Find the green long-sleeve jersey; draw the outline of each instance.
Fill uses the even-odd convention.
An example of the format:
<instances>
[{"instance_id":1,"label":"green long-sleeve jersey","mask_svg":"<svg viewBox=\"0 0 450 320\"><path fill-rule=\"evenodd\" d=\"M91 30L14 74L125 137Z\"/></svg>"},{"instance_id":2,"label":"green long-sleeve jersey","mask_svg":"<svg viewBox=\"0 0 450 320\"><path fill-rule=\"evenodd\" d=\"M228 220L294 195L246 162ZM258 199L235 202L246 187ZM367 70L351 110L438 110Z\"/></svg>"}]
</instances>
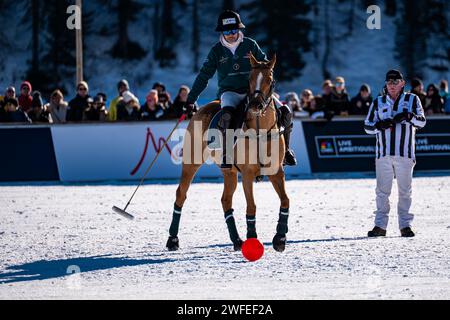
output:
<instances>
[{"instance_id":1,"label":"green long-sleeve jersey","mask_svg":"<svg viewBox=\"0 0 450 320\"><path fill-rule=\"evenodd\" d=\"M236 50L234 56L230 49L225 47L219 42L211 49L193 85L188 97L189 102L196 102L199 96L207 86L209 81L217 70L218 76L218 89L217 98L219 98L224 91L231 91L239 93L247 93L249 85L249 75L251 68L249 57L250 51L258 61L267 61L266 55L254 40L250 38L245 37Z\"/></svg>"}]
</instances>

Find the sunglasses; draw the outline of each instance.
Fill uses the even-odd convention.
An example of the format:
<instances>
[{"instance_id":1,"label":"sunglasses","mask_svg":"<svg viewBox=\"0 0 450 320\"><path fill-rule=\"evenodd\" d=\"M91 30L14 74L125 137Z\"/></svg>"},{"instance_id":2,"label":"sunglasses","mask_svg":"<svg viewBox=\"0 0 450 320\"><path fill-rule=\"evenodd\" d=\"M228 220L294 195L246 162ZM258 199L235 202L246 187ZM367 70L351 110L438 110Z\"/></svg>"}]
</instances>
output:
<instances>
[{"instance_id":1,"label":"sunglasses","mask_svg":"<svg viewBox=\"0 0 450 320\"><path fill-rule=\"evenodd\" d=\"M339 82L337 83L336 84L337 87L341 87L344 86L344 83Z\"/></svg>"},{"instance_id":2,"label":"sunglasses","mask_svg":"<svg viewBox=\"0 0 450 320\"><path fill-rule=\"evenodd\" d=\"M83 87L79 87L78 90L79 91L87 91L87 89Z\"/></svg>"},{"instance_id":3,"label":"sunglasses","mask_svg":"<svg viewBox=\"0 0 450 320\"><path fill-rule=\"evenodd\" d=\"M397 85L402 81L398 79L395 80L392 80L386 81L386 84L389 85Z\"/></svg>"},{"instance_id":4,"label":"sunglasses","mask_svg":"<svg viewBox=\"0 0 450 320\"><path fill-rule=\"evenodd\" d=\"M232 29L234 30L224 31L223 30L223 35L227 36L230 35L234 35L238 33L240 31L237 29Z\"/></svg>"}]
</instances>

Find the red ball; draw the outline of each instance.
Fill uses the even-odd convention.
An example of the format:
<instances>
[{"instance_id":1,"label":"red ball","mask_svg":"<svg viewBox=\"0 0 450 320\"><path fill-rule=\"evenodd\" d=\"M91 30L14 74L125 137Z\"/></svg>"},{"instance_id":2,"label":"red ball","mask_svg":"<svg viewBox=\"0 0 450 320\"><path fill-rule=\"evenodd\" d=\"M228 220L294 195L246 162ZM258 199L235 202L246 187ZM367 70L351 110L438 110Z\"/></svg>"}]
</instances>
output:
<instances>
[{"instance_id":1,"label":"red ball","mask_svg":"<svg viewBox=\"0 0 450 320\"><path fill-rule=\"evenodd\" d=\"M262 243L257 239L255 238L250 238L245 241L242 246L242 253L245 258L249 261L251 262L259 260L263 255L264 253L264 247Z\"/></svg>"}]
</instances>

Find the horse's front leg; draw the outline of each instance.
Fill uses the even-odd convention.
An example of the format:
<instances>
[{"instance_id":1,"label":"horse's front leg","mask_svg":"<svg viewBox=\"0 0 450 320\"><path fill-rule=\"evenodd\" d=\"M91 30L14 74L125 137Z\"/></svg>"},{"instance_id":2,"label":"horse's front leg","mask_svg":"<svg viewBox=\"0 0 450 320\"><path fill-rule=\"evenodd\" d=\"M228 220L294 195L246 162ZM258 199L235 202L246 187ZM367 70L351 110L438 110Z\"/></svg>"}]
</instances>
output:
<instances>
[{"instance_id":1,"label":"horse's front leg","mask_svg":"<svg viewBox=\"0 0 450 320\"><path fill-rule=\"evenodd\" d=\"M256 227L256 206L253 193L253 183L256 175L252 172L248 173L243 173L242 177L242 181L245 195L247 204L246 218L247 226L247 239L252 238L257 238Z\"/></svg>"},{"instance_id":2,"label":"horse's front leg","mask_svg":"<svg viewBox=\"0 0 450 320\"><path fill-rule=\"evenodd\" d=\"M181 218L182 208L186 200L188 190L197 171L200 167L200 165L192 164L183 164L182 169L182 174L180 182L176 192L176 199L173 211L171 224L169 230L169 237L166 246L169 251L174 251L179 249L179 242L178 235L180 220Z\"/></svg>"},{"instance_id":3,"label":"horse's front leg","mask_svg":"<svg viewBox=\"0 0 450 320\"><path fill-rule=\"evenodd\" d=\"M276 230L276 234L273 239L272 243L275 250L281 252L285 251L286 239L286 234L288 231L289 204L289 199L286 193L285 186L285 176L284 172L282 168L280 168L276 175L269 176L269 179L271 182L280 199L281 204L280 207L279 218Z\"/></svg>"}]
</instances>

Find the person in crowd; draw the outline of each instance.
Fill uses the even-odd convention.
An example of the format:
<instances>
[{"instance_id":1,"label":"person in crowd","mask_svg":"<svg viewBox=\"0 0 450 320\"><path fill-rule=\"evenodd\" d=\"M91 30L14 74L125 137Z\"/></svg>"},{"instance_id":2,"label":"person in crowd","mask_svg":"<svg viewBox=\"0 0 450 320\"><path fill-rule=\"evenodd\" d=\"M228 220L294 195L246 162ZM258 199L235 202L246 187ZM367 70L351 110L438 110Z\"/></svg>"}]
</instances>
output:
<instances>
[{"instance_id":1,"label":"person in crowd","mask_svg":"<svg viewBox=\"0 0 450 320\"><path fill-rule=\"evenodd\" d=\"M5 96L3 98L1 102L0 100L0 106L3 105L4 107L4 101L7 99L16 99L16 92L14 87L13 86L9 86L6 90L5 92Z\"/></svg>"},{"instance_id":2,"label":"person in crowd","mask_svg":"<svg viewBox=\"0 0 450 320\"><path fill-rule=\"evenodd\" d=\"M107 96L104 92L100 92L95 96L101 96L103 100L103 102L105 105L106 106L108 99L107 100Z\"/></svg>"},{"instance_id":3,"label":"person in crowd","mask_svg":"<svg viewBox=\"0 0 450 320\"><path fill-rule=\"evenodd\" d=\"M159 102L159 98L158 91L156 90L151 90L147 96L146 98L146 102L141 107L141 116L142 120L151 120L149 121L157 120L161 120L165 118L166 116L166 112L165 110Z\"/></svg>"},{"instance_id":4,"label":"person in crowd","mask_svg":"<svg viewBox=\"0 0 450 320\"><path fill-rule=\"evenodd\" d=\"M372 104L373 98L371 95L371 90L369 85L368 84L364 84L360 87L359 94L352 98L351 102L350 103L351 107L350 112L351 115L367 115L368 112L371 104Z\"/></svg>"},{"instance_id":5,"label":"person in crowd","mask_svg":"<svg viewBox=\"0 0 450 320\"><path fill-rule=\"evenodd\" d=\"M300 103L302 110L306 111L306 112L310 113L311 109L311 101L313 100L314 96L311 90L310 89L306 89L302 91L300 98Z\"/></svg>"},{"instance_id":6,"label":"person in crowd","mask_svg":"<svg viewBox=\"0 0 450 320\"><path fill-rule=\"evenodd\" d=\"M348 116L350 109L350 102L346 91L345 84L345 79L342 77L336 77L335 84L331 91L330 99L328 107L330 111L335 115Z\"/></svg>"},{"instance_id":7,"label":"person in crowd","mask_svg":"<svg viewBox=\"0 0 450 320\"><path fill-rule=\"evenodd\" d=\"M65 123L67 117L68 103L64 101L63 93L59 89L52 92L49 103L45 105L45 108L49 114L49 123Z\"/></svg>"},{"instance_id":8,"label":"person in crowd","mask_svg":"<svg viewBox=\"0 0 450 320\"><path fill-rule=\"evenodd\" d=\"M77 93L76 97L69 102L69 107L67 113L67 121L76 122L82 122L83 118L84 111L89 107L89 98L91 98L89 95L89 89L88 85L85 81L81 81L77 87Z\"/></svg>"},{"instance_id":9,"label":"person in crowd","mask_svg":"<svg viewBox=\"0 0 450 320\"><path fill-rule=\"evenodd\" d=\"M440 88L440 96L442 97L444 105L444 111L446 114L450 114L450 95L448 85L448 81L444 79L442 79L439 86Z\"/></svg>"},{"instance_id":10,"label":"person in crowd","mask_svg":"<svg viewBox=\"0 0 450 320\"><path fill-rule=\"evenodd\" d=\"M295 117L299 117L308 116L308 115L302 108L300 100L296 92L288 92L285 97L284 101L285 103L290 109Z\"/></svg>"},{"instance_id":11,"label":"person in crowd","mask_svg":"<svg viewBox=\"0 0 450 320\"><path fill-rule=\"evenodd\" d=\"M434 84L430 84L427 88L424 107L425 113L426 115L443 113L443 100L439 94L439 90Z\"/></svg>"},{"instance_id":12,"label":"person in crowd","mask_svg":"<svg viewBox=\"0 0 450 320\"><path fill-rule=\"evenodd\" d=\"M322 84L322 93L321 97L322 97L326 107L328 107L330 103L331 97L331 93L333 88L333 84L332 81L327 79Z\"/></svg>"},{"instance_id":13,"label":"person in crowd","mask_svg":"<svg viewBox=\"0 0 450 320\"><path fill-rule=\"evenodd\" d=\"M156 82L153 86L152 90L157 90L158 94L158 99L159 103L163 108L166 113L169 114L173 112L171 109L172 109L172 103L170 94L166 91L166 89L165 85L159 82Z\"/></svg>"},{"instance_id":14,"label":"person in crowd","mask_svg":"<svg viewBox=\"0 0 450 320\"><path fill-rule=\"evenodd\" d=\"M28 115L34 124L39 122L44 123L49 123L49 114L44 105L43 102L41 94L38 90L33 93L32 108L28 111Z\"/></svg>"},{"instance_id":15,"label":"person in crowd","mask_svg":"<svg viewBox=\"0 0 450 320\"><path fill-rule=\"evenodd\" d=\"M5 98L3 102L4 104L4 112L5 110L4 118L4 122L19 123L32 123L31 119L28 116L19 106L18 100L14 98Z\"/></svg>"},{"instance_id":16,"label":"person in crowd","mask_svg":"<svg viewBox=\"0 0 450 320\"><path fill-rule=\"evenodd\" d=\"M172 111L170 115L174 117L175 118L180 118L183 113L183 108L187 101L187 98L190 91L189 87L185 85L182 85L179 89L178 93L172 105ZM197 112L197 106L195 106L195 108L194 112Z\"/></svg>"},{"instance_id":17,"label":"person in crowd","mask_svg":"<svg viewBox=\"0 0 450 320\"><path fill-rule=\"evenodd\" d=\"M95 96L93 100L88 109L85 110L83 118L84 121L98 121L103 122L107 120L108 112L106 108L105 102L103 98L103 95L97 94L99 95Z\"/></svg>"},{"instance_id":18,"label":"person in crowd","mask_svg":"<svg viewBox=\"0 0 450 320\"><path fill-rule=\"evenodd\" d=\"M424 91L424 86L422 80L418 78L413 78L411 81L411 93L412 93L418 96L421 102L421 105L424 106L425 104L426 93Z\"/></svg>"},{"instance_id":19,"label":"person in crowd","mask_svg":"<svg viewBox=\"0 0 450 320\"><path fill-rule=\"evenodd\" d=\"M137 121L141 119L139 101L136 96L129 91L122 92L122 97L117 104L117 121Z\"/></svg>"},{"instance_id":20,"label":"person in crowd","mask_svg":"<svg viewBox=\"0 0 450 320\"><path fill-rule=\"evenodd\" d=\"M25 81L21 84L20 89L20 94L18 98L19 105L22 110L23 111L27 113L32 109L32 104L33 98L31 94L32 92L32 87L30 83L31 82Z\"/></svg>"},{"instance_id":21,"label":"person in crowd","mask_svg":"<svg viewBox=\"0 0 450 320\"><path fill-rule=\"evenodd\" d=\"M120 100L121 100L123 92L131 90L128 81L125 79L123 79L118 82L117 86L118 92L118 96L113 99L110 104L108 114L108 120L111 121L116 121L117 119L117 105ZM106 104L106 96L104 100Z\"/></svg>"},{"instance_id":22,"label":"person in crowd","mask_svg":"<svg viewBox=\"0 0 450 320\"><path fill-rule=\"evenodd\" d=\"M293 112L302 110L301 109L300 100L296 92L289 92L285 95L284 102L285 104L289 106L289 107Z\"/></svg>"}]
</instances>

